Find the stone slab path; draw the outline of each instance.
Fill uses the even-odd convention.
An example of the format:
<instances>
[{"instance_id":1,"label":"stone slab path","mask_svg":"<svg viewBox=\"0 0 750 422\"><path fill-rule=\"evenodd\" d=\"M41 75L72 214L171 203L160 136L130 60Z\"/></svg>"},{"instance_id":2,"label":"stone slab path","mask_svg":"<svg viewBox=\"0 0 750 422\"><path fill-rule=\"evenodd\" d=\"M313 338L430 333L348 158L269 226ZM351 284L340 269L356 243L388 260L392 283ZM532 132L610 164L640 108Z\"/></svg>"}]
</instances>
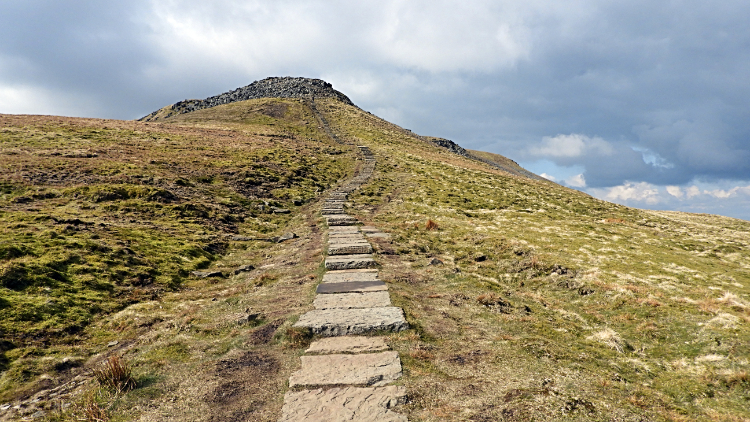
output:
<instances>
[{"instance_id":1,"label":"stone slab path","mask_svg":"<svg viewBox=\"0 0 750 422\"><path fill-rule=\"evenodd\" d=\"M311 354L353 353L374 352L384 351L389 349L382 337L347 336L335 337L323 338L316 341L306 350L306 353Z\"/></svg>"},{"instance_id":2,"label":"stone slab path","mask_svg":"<svg viewBox=\"0 0 750 422\"><path fill-rule=\"evenodd\" d=\"M332 283L322 283L317 287L316 292L320 294L349 293L360 292L366 292L385 291L388 289L386 284L380 280L372 280L368 281L356 281Z\"/></svg>"},{"instance_id":3,"label":"stone slab path","mask_svg":"<svg viewBox=\"0 0 750 422\"><path fill-rule=\"evenodd\" d=\"M306 356L301 357L302 369L293 373L289 380L289 384L291 388L300 386L313 387L328 385L334 386L343 385L366 386L383 386L401 377L402 371L399 357L397 351L385 351L380 353L348 354L337 354Z\"/></svg>"},{"instance_id":4,"label":"stone slab path","mask_svg":"<svg viewBox=\"0 0 750 422\"><path fill-rule=\"evenodd\" d=\"M307 421L365 421L406 422L407 418L392 409L406 402L406 390L403 386L388 385L402 377L402 369L398 353L391 350L379 334L409 329L401 308L392 306L387 286L379 277L372 246L367 237L387 237L388 235L371 226L358 227L359 221L346 213L347 194L358 188L370 178L375 168L375 158L367 147L359 146L365 161L358 175L328 195L321 212L328 225L328 255L324 261L326 272L316 290L317 295L313 303L315 308L301 316L294 326L309 329L319 338L312 343L301 358L301 368L292 374L289 381L290 390L285 394L280 422Z\"/></svg>"},{"instance_id":5,"label":"stone slab path","mask_svg":"<svg viewBox=\"0 0 750 422\"><path fill-rule=\"evenodd\" d=\"M408 329L408 325L404 318L402 308L394 307L379 307L375 308L339 309L318 309L306 312L293 327L306 327L311 329L313 333L326 336L357 335L361 334L374 333L378 331L392 331L396 332Z\"/></svg>"},{"instance_id":6,"label":"stone slab path","mask_svg":"<svg viewBox=\"0 0 750 422\"><path fill-rule=\"evenodd\" d=\"M354 255L341 255L331 256L325 259L325 269L330 270L361 269L375 267L376 263L373 259L371 254L356 254Z\"/></svg>"},{"instance_id":7,"label":"stone slab path","mask_svg":"<svg viewBox=\"0 0 750 422\"><path fill-rule=\"evenodd\" d=\"M288 392L284 399L285 404L280 422L310 422L333 421L386 422L406 422L407 418L390 409L406 402L406 391L404 387L396 386L388 386L378 388L363 388L349 387L341 388L306 390L298 392Z\"/></svg>"},{"instance_id":8,"label":"stone slab path","mask_svg":"<svg viewBox=\"0 0 750 422\"><path fill-rule=\"evenodd\" d=\"M353 281L370 281L378 279L378 270L374 269L364 269L360 270L329 271L324 274L322 283L350 282Z\"/></svg>"},{"instance_id":9,"label":"stone slab path","mask_svg":"<svg viewBox=\"0 0 750 422\"><path fill-rule=\"evenodd\" d=\"M387 291L376 291L374 292L349 293L333 294L319 294L316 298L313 303L316 309L323 309L342 308L346 309L355 308L372 308L391 307L390 297Z\"/></svg>"}]
</instances>

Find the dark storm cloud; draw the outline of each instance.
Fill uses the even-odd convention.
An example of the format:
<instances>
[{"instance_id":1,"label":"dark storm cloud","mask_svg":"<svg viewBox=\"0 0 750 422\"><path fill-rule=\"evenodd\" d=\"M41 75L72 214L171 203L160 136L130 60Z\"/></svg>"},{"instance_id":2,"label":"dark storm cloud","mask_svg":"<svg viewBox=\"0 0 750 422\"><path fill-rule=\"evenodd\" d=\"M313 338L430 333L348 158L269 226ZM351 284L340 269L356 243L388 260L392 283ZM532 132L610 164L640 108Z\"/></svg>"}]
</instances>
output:
<instances>
[{"instance_id":1,"label":"dark storm cloud","mask_svg":"<svg viewBox=\"0 0 750 422\"><path fill-rule=\"evenodd\" d=\"M49 90L69 94L72 98L84 96L92 99L91 106L99 106L111 113L125 113L133 105L127 105L139 95L133 88L143 86L138 82L141 68L157 59L147 43L148 28L138 22L135 12L145 2L127 2L65 1L33 1L3 2L0 6L0 75L5 85L39 85ZM71 109L76 109L76 104L71 104Z\"/></svg>"}]
</instances>

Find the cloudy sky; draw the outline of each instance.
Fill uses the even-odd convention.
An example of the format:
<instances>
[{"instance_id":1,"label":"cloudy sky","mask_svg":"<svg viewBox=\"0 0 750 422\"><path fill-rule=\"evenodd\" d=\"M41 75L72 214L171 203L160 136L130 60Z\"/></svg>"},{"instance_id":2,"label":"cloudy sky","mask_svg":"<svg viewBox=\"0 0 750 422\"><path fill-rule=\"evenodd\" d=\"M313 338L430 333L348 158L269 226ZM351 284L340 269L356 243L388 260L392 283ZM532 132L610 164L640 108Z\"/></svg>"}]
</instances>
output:
<instances>
[{"instance_id":1,"label":"cloudy sky","mask_svg":"<svg viewBox=\"0 0 750 422\"><path fill-rule=\"evenodd\" d=\"M750 220L750 2L735 0L716 2L690 0L650 1L545 0L429 1L414 0L338 1L135 0L126 2L31 0L0 1L0 112L133 119L182 99L208 97L269 76L301 76L325 78L362 108L418 133L449 138L463 146L504 154L536 173L607 200L637 207L721 214Z\"/></svg>"}]
</instances>

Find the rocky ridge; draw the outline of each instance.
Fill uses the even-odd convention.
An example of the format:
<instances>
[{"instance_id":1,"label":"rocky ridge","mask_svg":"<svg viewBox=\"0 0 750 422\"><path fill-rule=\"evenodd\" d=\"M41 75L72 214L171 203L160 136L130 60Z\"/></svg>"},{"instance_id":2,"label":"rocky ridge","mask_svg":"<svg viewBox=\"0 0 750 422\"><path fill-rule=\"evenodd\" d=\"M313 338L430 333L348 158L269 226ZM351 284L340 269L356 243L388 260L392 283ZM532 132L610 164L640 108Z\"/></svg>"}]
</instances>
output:
<instances>
[{"instance_id":1,"label":"rocky ridge","mask_svg":"<svg viewBox=\"0 0 750 422\"><path fill-rule=\"evenodd\" d=\"M138 120L143 121L152 121L160 118L164 118L212 107L235 102L261 98L301 98L305 99L324 98L333 98L350 105L354 105L346 95L334 89L331 84L320 79L316 79L300 77L269 77L252 83L243 87L201 100L191 99L180 101L172 105L153 112Z\"/></svg>"}]
</instances>

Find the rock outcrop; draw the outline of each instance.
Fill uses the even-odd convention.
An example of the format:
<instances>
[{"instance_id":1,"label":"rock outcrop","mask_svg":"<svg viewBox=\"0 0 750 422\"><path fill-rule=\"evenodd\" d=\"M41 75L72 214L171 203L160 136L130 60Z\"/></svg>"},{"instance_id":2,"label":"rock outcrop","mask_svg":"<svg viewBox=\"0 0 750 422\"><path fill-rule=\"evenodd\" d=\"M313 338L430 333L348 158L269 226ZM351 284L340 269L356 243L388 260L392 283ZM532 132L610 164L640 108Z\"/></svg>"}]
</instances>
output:
<instances>
[{"instance_id":1,"label":"rock outcrop","mask_svg":"<svg viewBox=\"0 0 750 422\"><path fill-rule=\"evenodd\" d=\"M151 121L157 118L164 118L225 104L259 98L303 98L307 99L320 98L334 98L347 104L354 105L346 95L334 89L331 84L323 80L299 77L269 77L246 86L201 100L193 99L180 101L172 105L153 112L138 120L143 121Z\"/></svg>"},{"instance_id":2,"label":"rock outcrop","mask_svg":"<svg viewBox=\"0 0 750 422\"><path fill-rule=\"evenodd\" d=\"M446 149L454 153L465 157L469 157L467 150L462 147L454 142L450 140L442 138L434 137L425 137L428 141L438 146Z\"/></svg>"}]
</instances>

